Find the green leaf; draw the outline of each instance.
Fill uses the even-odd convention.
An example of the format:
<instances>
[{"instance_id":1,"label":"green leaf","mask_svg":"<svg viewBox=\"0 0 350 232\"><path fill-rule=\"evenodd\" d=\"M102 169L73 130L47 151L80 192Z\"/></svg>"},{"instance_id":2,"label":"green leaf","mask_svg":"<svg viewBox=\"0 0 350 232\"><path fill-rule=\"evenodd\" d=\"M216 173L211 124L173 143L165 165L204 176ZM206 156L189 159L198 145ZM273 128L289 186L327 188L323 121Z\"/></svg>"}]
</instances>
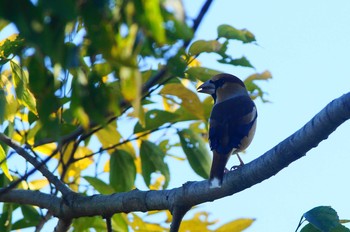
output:
<instances>
[{"instance_id":1,"label":"green leaf","mask_svg":"<svg viewBox=\"0 0 350 232\"><path fill-rule=\"evenodd\" d=\"M104 182L100 179L95 177L87 176L83 176L84 179L100 193L103 194L111 194L115 192L113 188L111 186Z\"/></svg>"},{"instance_id":2,"label":"green leaf","mask_svg":"<svg viewBox=\"0 0 350 232\"><path fill-rule=\"evenodd\" d=\"M336 211L332 208L328 206L320 206L312 209L307 212L303 215L306 220L310 222L313 226L322 231L330 231L334 228L338 226L340 224L339 219L339 218Z\"/></svg>"},{"instance_id":3,"label":"green leaf","mask_svg":"<svg viewBox=\"0 0 350 232\"><path fill-rule=\"evenodd\" d=\"M206 179L209 177L209 173L211 164L211 159L204 140L201 136L188 129L184 129L184 130L178 132L178 134L180 138L181 145L183 149L192 168L197 174Z\"/></svg>"},{"instance_id":4,"label":"green leaf","mask_svg":"<svg viewBox=\"0 0 350 232\"><path fill-rule=\"evenodd\" d=\"M315 227L310 223L309 223L303 227L300 231L301 232L324 232L320 230ZM328 232L350 232L350 229L340 224L334 228Z\"/></svg>"},{"instance_id":5,"label":"green leaf","mask_svg":"<svg viewBox=\"0 0 350 232\"><path fill-rule=\"evenodd\" d=\"M168 95L175 96L181 99L181 103L178 103L187 110L193 115L197 117L197 119L204 119L204 112L200 101L197 94L196 94L184 86L180 83L172 83L164 86L162 90L159 92L163 95Z\"/></svg>"},{"instance_id":6,"label":"green leaf","mask_svg":"<svg viewBox=\"0 0 350 232\"><path fill-rule=\"evenodd\" d=\"M114 214L111 219L112 223L112 228L117 231L120 232L125 232L129 231L127 222L127 218L126 218L125 214L117 213L119 214Z\"/></svg>"},{"instance_id":7,"label":"green leaf","mask_svg":"<svg viewBox=\"0 0 350 232\"><path fill-rule=\"evenodd\" d=\"M170 179L170 175L168 166L164 161L165 154L163 152L157 145L149 141L145 141L143 140L141 144L140 151L142 174L146 184L149 186L151 185L151 174L156 172L159 171L165 178L165 182L163 188L165 189L168 185Z\"/></svg>"},{"instance_id":8,"label":"green leaf","mask_svg":"<svg viewBox=\"0 0 350 232\"><path fill-rule=\"evenodd\" d=\"M256 41L255 38L255 37L250 31L243 29L244 30L239 30L229 25L224 24L219 26L217 31L218 33L218 37L220 38L222 37L228 39L232 39L241 41L244 43L248 43Z\"/></svg>"},{"instance_id":9,"label":"green leaf","mask_svg":"<svg viewBox=\"0 0 350 232\"><path fill-rule=\"evenodd\" d=\"M24 71L23 71L19 65L12 61L10 62L12 73L14 78L16 95L20 103L27 107L28 107L29 110L35 114L37 114L36 104L36 100L34 96L31 92L28 87L28 78Z\"/></svg>"},{"instance_id":10,"label":"green leaf","mask_svg":"<svg viewBox=\"0 0 350 232\"><path fill-rule=\"evenodd\" d=\"M164 26L164 22L163 18L161 14L160 4L159 0L142 0L143 5L144 7L144 11L145 17L148 23L148 26L153 36L157 43L161 45L164 44L166 39Z\"/></svg>"},{"instance_id":11,"label":"green leaf","mask_svg":"<svg viewBox=\"0 0 350 232\"><path fill-rule=\"evenodd\" d=\"M191 56L195 56L201 53L206 52L208 53L213 52L218 52L221 50L222 46L222 44L216 40L207 40L209 41L203 40L199 40L197 41L196 41L190 46L189 51L189 55Z\"/></svg>"},{"instance_id":12,"label":"green leaf","mask_svg":"<svg viewBox=\"0 0 350 232\"><path fill-rule=\"evenodd\" d=\"M23 216L25 216L21 219L15 222L12 226L12 230L16 230L24 228L32 227L37 225L41 219L41 217L38 212L37 212L33 206L26 205L22 205L20 206Z\"/></svg>"},{"instance_id":13,"label":"green leaf","mask_svg":"<svg viewBox=\"0 0 350 232\"><path fill-rule=\"evenodd\" d=\"M7 178L12 181L13 180L11 175L10 174L7 164L6 159L6 155L4 150L0 144L0 167L4 173Z\"/></svg>"},{"instance_id":14,"label":"green leaf","mask_svg":"<svg viewBox=\"0 0 350 232\"><path fill-rule=\"evenodd\" d=\"M199 80L203 82L204 82L210 79L214 76L220 73L219 71L207 68L201 67L190 67L186 72L188 75L190 79Z\"/></svg>"},{"instance_id":15,"label":"green leaf","mask_svg":"<svg viewBox=\"0 0 350 232\"><path fill-rule=\"evenodd\" d=\"M134 128L134 133L138 133L144 131L152 130L157 128L166 123L176 122L179 117L180 116L171 112L155 109L154 109L147 112L146 111L145 118L145 127L142 127L140 123L138 121Z\"/></svg>"},{"instance_id":16,"label":"green leaf","mask_svg":"<svg viewBox=\"0 0 350 232\"><path fill-rule=\"evenodd\" d=\"M228 57L218 60L219 63L228 64L236 66L240 66L254 68L254 67L248 60L245 56L241 56L243 57L237 59L233 59L230 57Z\"/></svg>"},{"instance_id":17,"label":"green leaf","mask_svg":"<svg viewBox=\"0 0 350 232\"><path fill-rule=\"evenodd\" d=\"M245 85L247 89L251 94L251 98L254 99L258 97L260 97L263 102L267 102L269 101L264 98L265 94L265 93L256 83L255 85L254 81L259 80L268 80L272 78L272 76L270 72L268 71L266 71L262 73L258 73L248 76L244 81Z\"/></svg>"},{"instance_id":18,"label":"green leaf","mask_svg":"<svg viewBox=\"0 0 350 232\"><path fill-rule=\"evenodd\" d=\"M125 192L130 190L133 188L136 176L136 168L133 157L127 152L123 150L116 150L111 154L110 161L110 178L109 176L110 185L118 192Z\"/></svg>"},{"instance_id":19,"label":"green leaf","mask_svg":"<svg viewBox=\"0 0 350 232\"><path fill-rule=\"evenodd\" d=\"M106 231L106 223L104 219L100 216L95 216L93 217L83 217L76 219L73 220L73 224L74 232L85 232L92 231L89 229L94 228L96 232L105 231Z\"/></svg>"}]
</instances>

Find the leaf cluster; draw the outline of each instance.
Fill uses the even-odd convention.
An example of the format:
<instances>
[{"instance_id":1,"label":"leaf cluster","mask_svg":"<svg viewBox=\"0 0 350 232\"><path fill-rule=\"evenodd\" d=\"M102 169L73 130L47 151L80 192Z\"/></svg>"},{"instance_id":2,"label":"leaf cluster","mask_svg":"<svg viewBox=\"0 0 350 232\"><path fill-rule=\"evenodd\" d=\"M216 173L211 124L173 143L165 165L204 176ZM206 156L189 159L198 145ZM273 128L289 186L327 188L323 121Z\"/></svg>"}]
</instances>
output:
<instances>
[{"instance_id":1,"label":"leaf cluster","mask_svg":"<svg viewBox=\"0 0 350 232\"><path fill-rule=\"evenodd\" d=\"M211 98L201 99L194 90L198 81L204 81L221 71L201 66L198 56L204 53L214 53L220 56L219 63L235 66L253 67L246 57L232 58L226 50L230 41L240 41L244 44L254 44L255 36L247 30L240 30L228 25L218 26L217 39L193 41L193 30L184 17L177 16L186 14L181 6L170 6L160 0L98 1L33 1L6 0L0 2L0 31L14 25L18 31L0 41L0 128L2 133L23 147L40 162L49 156L46 166L74 191L86 194L94 193L109 194L116 192L126 192L143 185L150 189L166 189L172 177L168 166L171 159L183 160L187 159L194 172L203 178L208 178L211 159L206 145L208 120L212 103ZM46 191L58 195L58 190L46 180L29 181L23 177L28 170L20 171L20 166L9 166L11 154L16 153L1 140L0 153L2 178L7 180L0 186L6 187L12 179L22 181L18 188ZM37 225L46 220L45 214L32 207L12 204L4 204L0 220L3 231ZM244 80L253 99L259 97L265 101L264 94L257 81L271 79L271 74L267 71L261 73L255 73ZM111 221L125 232L139 220L137 215L133 215L133 221L124 215L114 215ZM97 230L104 228L100 219L90 220L82 218L73 223L74 230L82 231L92 226ZM15 209L22 209L23 219L14 223L7 223ZM182 147L183 154L172 154L173 148ZM143 182L137 181L138 177L142 178ZM196 216L191 223L197 221ZM130 131L123 129L131 127Z\"/></svg>"}]
</instances>

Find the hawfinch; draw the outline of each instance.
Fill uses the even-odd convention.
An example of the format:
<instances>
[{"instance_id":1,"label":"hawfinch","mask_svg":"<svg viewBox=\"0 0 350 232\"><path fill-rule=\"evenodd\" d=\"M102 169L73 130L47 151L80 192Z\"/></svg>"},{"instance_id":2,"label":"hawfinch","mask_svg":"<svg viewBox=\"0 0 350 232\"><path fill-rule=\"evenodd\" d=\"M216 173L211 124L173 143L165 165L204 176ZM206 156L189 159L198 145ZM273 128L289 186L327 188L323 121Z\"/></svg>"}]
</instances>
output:
<instances>
[{"instance_id":1,"label":"hawfinch","mask_svg":"<svg viewBox=\"0 0 350 232\"><path fill-rule=\"evenodd\" d=\"M215 76L201 85L197 89L198 92L210 94L214 100L214 104L209 121L210 125L209 132L209 139L210 147L213 152L213 159L210 174L210 188L216 188L221 187L225 170L225 167L231 154L237 154L240 164L243 165L243 162L237 153L246 149L251 142L255 132L257 115L256 107L249 95L243 82L234 75L223 73Z\"/></svg>"}]
</instances>

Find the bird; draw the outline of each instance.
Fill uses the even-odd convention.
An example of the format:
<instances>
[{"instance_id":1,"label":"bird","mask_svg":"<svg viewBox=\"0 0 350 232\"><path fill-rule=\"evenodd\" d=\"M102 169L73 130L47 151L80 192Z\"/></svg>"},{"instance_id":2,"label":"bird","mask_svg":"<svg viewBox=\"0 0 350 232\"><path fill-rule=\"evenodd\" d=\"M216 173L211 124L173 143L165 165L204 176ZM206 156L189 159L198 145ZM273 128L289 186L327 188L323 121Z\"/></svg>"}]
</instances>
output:
<instances>
[{"instance_id":1,"label":"bird","mask_svg":"<svg viewBox=\"0 0 350 232\"><path fill-rule=\"evenodd\" d=\"M209 180L210 182L210 188L220 188L222 184L227 162L232 154L236 154L240 162L240 166L244 165L244 164L238 153L246 149L250 144L255 134L257 119L257 110L255 104L251 99L244 83L236 76L226 73L222 73L212 77L211 79L205 82L197 88L197 92L210 94L214 100L214 103L209 120L209 141L210 147L213 152L213 158L211 167Z\"/></svg>"}]
</instances>

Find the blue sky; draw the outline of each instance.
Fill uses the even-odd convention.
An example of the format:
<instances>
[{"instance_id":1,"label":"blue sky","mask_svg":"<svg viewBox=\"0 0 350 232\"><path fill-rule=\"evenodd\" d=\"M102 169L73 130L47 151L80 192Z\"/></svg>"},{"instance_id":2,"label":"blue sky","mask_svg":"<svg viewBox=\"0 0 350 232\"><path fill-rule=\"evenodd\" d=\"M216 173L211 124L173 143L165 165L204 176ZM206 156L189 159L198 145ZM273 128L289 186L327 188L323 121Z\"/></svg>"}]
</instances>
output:
<instances>
[{"instance_id":1,"label":"blue sky","mask_svg":"<svg viewBox=\"0 0 350 232\"><path fill-rule=\"evenodd\" d=\"M306 123L330 101L350 91L350 77L349 73L350 61L350 2L345 0L327 1L279 1L275 0L261 1L256 0L242 1L219 0L214 2L196 35L196 39L216 39L216 27L222 24L229 24L240 29L246 28L255 34L258 45L242 45L238 43L230 47L233 56L239 57L244 53L257 70L219 65L213 65L216 57L208 55L199 57L202 65L232 73L243 79L254 72L261 72L267 69L273 74L273 79L261 85L266 92L271 103L263 103L256 101L259 113L257 133L251 145L242 157L247 162L256 158L293 133ZM341 218L350 218L350 206L348 202L350 191L348 182L350 159L349 149L350 123L346 122L333 133L328 139L312 150L303 158L297 161L273 177L238 194L209 203L204 204L199 208L209 210L213 219L219 218L222 222L241 217L256 218L255 222L247 231L294 231L303 213L314 207L321 205L328 205L336 209ZM183 1L190 16L195 17L202 1ZM237 162L233 156L229 162Z\"/></svg>"}]
</instances>

